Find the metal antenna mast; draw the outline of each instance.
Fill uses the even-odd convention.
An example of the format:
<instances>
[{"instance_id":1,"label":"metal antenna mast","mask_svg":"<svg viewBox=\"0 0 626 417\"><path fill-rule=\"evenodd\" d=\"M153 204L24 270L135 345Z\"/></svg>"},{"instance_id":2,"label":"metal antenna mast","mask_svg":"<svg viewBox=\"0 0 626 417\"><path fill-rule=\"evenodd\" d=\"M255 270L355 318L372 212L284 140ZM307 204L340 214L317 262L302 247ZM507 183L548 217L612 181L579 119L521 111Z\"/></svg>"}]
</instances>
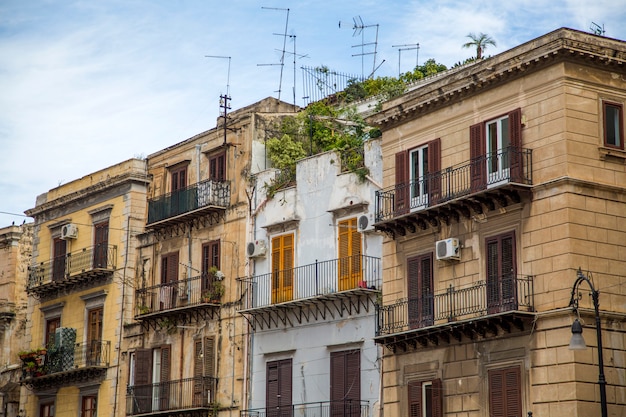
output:
<instances>
[{"instance_id":1,"label":"metal antenna mast","mask_svg":"<svg viewBox=\"0 0 626 417\"><path fill-rule=\"evenodd\" d=\"M227 77L226 94L228 97L229 93L229 87L230 89L229 82L230 75L231 57L229 56L223 56L209 55L205 55L205 57L209 58L213 58L228 59L228 70Z\"/></svg>"},{"instance_id":2,"label":"metal antenna mast","mask_svg":"<svg viewBox=\"0 0 626 417\"><path fill-rule=\"evenodd\" d=\"M376 64L377 45L379 24L365 25L359 15L353 18L354 25L353 28L354 30L353 37L361 34L362 39L362 43L359 45L354 45L351 47L361 47L361 54L354 54L351 56L361 56L362 62L362 79L364 76L364 55L374 55L371 77L377 69ZM364 38L364 33L363 29L372 27L376 27L375 42L365 43ZM374 52L365 52L364 47L370 45L374 45Z\"/></svg>"},{"instance_id":3,"label":"metal antenna mast","mask_svg":"<svg viewBox=\"0 0 626 417\"><path fill-rule=\"evenodd\" d=\"M419 67L418 66L419 49L420 47L419 43L415 43L417 44L408 44L396 45L392 45L392 47L397 48L395 47L399 48L398 51L398 67L399 67L398 71L399 77L401 74L401 66L400 62L401 58L401 52L404 51L412 50L416 50L416 63L415 68Z\"/></svg>"},{"instance_id":4,"label":"metal antenna mast","mask_svg":"<svg viewBox=\"0 0 626 417\"><path fill-rule=\"evenodd\" d=\"M308 53L304 55L296 53L296 34L287 36L293 39L294 46L293 47L293 52L283 52L289 54L293 56L293 98L294 112L296 108L296 58L304 58L308 57ZM280 52L280 50L276 49L275 50Z\"/></svg>"},{"instance_id":5,"label":"metal antenna mast","mask_svg":"<svg viewBox=\"0 0 626 417\"><path fill-rule=\"evenodd\" d=\"M283 46L281 58L279 64L264 64L267 65L280 65L281 69L280 72L280 76L278 94L278 98L280 101L280 97L282 88L282 81L284 65L284 61L286 50L286 40L288 36L287 34L290 8L279 8L265 7L261 7L262 9L271 10L287 11L286 18L284 34L282 34L283 38ZM262 63L257 65L263 65Z\"/></svg>"}]
</instances>

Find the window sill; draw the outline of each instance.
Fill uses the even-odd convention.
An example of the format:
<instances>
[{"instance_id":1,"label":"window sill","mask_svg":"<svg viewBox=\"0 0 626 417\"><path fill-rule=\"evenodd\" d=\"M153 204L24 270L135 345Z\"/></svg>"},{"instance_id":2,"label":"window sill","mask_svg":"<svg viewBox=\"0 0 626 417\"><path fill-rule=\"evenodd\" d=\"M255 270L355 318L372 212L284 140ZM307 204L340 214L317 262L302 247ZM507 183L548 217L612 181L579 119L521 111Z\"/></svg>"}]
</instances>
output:
<instances>
[{"instance_id":1,"label":"window sill","mask_svg":"<svg viewBox=\"0 0 626 417\"><path fill-rule=\"evenodd\" d=\"M618 149L605 147L599 147L600 158L607 161L616 162L626 163L626 151Z\"/></svg>"}]
</instances>

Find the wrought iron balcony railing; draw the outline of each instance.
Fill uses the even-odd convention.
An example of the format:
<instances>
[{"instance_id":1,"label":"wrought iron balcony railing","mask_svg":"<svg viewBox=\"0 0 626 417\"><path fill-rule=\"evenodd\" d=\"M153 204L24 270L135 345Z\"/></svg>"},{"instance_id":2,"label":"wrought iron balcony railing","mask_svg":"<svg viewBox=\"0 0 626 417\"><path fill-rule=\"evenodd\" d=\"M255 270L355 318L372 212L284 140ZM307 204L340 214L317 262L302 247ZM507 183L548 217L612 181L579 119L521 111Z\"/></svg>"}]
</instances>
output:
<instances>
[{"instance_id":1,"label":"wrought iron balcony railing","mask_svg":"<svg viewBox=\"0 0 626 417\"><path fill-rule=\"evenodd\" d=\"M219 304L224 291L223 285L221 281L216 280L212 273L205 276L192 277L188 279L165 283L160 284L136 290L136 299L137 305L135 314L139 317L170 310L191 307L209 303L214 304Z\"/></svg>"},{"instance_id":2,"label":"wrought iron balcony railing","mask_svg":"<svg viewBox=\"0 0 626 417\"><path fill-rule=\"evenodd\" d=\"M117 247L113 245L97 245L74 252L56 257L51 261L42 262L39 264L30 266L28 273L28 282L27 291L35 290L39 287L43 287L49 284L54 287L65 284L98 274L104 274L112 272L116 269L117 253Z\"/></svg>"},{"instance_id":3,"label":"wrought iron balcony railing","mask_svg":"<svg viewBox=\"0 0 626 417\"><path fill-rule=\"evenodd\" d=\"M487 189L511 183L527 185L532 185L532 150L510 147L501 151L480 157L463 164L447 168L405 184L398 184L383 190L376 192L375 222L382 222L407 213L421 210L462 197L471 195Z\"/></svg>"},{"instance_id":4,"label":"wrought iron balcony railing","mask_svg":"<svg viewBox=\"0 0 626 417\"><path fill-rule=\"evenodd\" d=\"M345 400L343 401L333 401L315 402L286 406L267 408L241 410L240 417L369 417L369 405L367 401L357 401Z\"/></svg>"},{"instance_id":5,"label":"wrought iron balcony railing","mask_svg":"<svg viewBox=\"0 0 626 417\"><path fill-rule=\"evenodd\" d=\"M252 309L340 292L359 289L380 289L381 281L381 267L380 258L361 255L354 256L315 263L246 278L241 280L244 288L252 296L246 298L244 309Z\"/></svg>"},{"instance_id":6,"label":"wrought iron balcony railing","mask_svg":"<svg viewBox=\"0 0 626 417\"><path fill-rule=\"evenodd\" d=\"M230 197L230 183L227 181L206 180L161 196L148 201L148 225L167 219L208 207L218 207L225 208L229 205Z\"/></svg>"},{"instance_id":7,"label":"wrought iron balcony railing","mask_svg":"<svg viewBox=\"0 0 626 417\"><path fill-rule=\"evenodd\" d=\"M43 378L61 373L84 370L88 368L108 368L110 359L110 341L98 340L67 346L52 346L46 349L41 349L39 355L30 357L26 356L21 358L23 363L22 369L24 379L38 378Z\"/></svg>"},{"instance_id":8,"label":"wrought iron balcony railing","mask_svg":"<svg viewBox=\"0 0 626 417\"><path fill-rule=\"evenodd\" d=\"M492 315L509 311L525 311L532 312L534 308L533 302L534 296L532 276L514 277L502 277L497 282L489 283L480 281L468 286L456 288L450 285L446 290L420 298L401 299L394 303L378 307L376 336L390 335L411 330L440 325L462 320Z\"/></svg>"},{"instance_id":9,"label":"wrought iron balcony railing","mask_svg":"<svg viewBox=\"0 0 626 417\"><path fill-rule=\"evenodd\" d=\"M215 403L214 397L216 389L216 383L217 379L213 377L202 376L176 380L166 381L152 384L136 385L127 387L126 403L126 415L130 416L157 413L161 413L165 411L174 411L190 409L210 409Z\"/></svg>"}]
</instances>

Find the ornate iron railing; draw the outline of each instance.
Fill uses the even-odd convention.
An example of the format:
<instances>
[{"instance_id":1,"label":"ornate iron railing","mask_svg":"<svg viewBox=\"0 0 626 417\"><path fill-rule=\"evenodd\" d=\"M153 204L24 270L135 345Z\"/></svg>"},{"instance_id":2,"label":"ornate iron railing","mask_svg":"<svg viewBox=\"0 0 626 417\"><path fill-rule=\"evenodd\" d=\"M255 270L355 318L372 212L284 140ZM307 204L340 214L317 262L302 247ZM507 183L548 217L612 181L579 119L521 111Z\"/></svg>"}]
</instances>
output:
<instances>
[{"instance_id":1,"label":"ornate iron railing","mask_svg":"<svg viewBox=\"0 0 626 417\"><path fill-rule=\"evenodd\" d=\"M379 258L362 255L318 262L289 269L281 270L241 279L244 289L249 296L245 298L245 304L244 309L258 308L275 304L292 301L362 288L367 289L381 289L381 263Z\"/></svg>"},{"instance_id":2,"label":"ornate iron railing","mask_svg":"<svg viewBox=\"0 0 626 417\"><path fill-rule=\"evenodd\" d=\"M217 379L213 377L202 376L178 380L164 381L159 383L129 386L127 387L126 404L126 416L190 409L209 408L216 404L214 399Z\"/></svg>"},{"instance_id":3,"label":"ornate iron railing","mask_svg":"<svg viewBox=\"0 0 626 417\"><path fill-rule=\"evenodd\" d=\"M224 291L223 282L217 280L213 274L207 274L209 275L193 277L188 279L165 283L138 289L136 291L136 316L139 316L181 308L195 306L208 303L219 304Z\"/></svg>"},{"instance_id":4,"label":"ornate iron railing","mask_svg":"<svg viewBox=\"0 0 626 417\"><path fill-rule=\"evenodd\" d=\"M460 165L447 168L405 184L398 184L383 190L376 192L375 222L381 222L414 211L422 210L457 198L474 194L486 189L509 183L514 183L528 185L532 184L532 150L510 147L495 153L488 154Z\"/></svg>"},{"instance_id":5,"label":"ornate iron railing","mask_svg":"<svg viewBox=\"0 0 626 417\"><path fill-rule=\"evenodd\" d=\"M533 276L514 277L502 277L498 281L491 283L480 281L470 285L457 288L451 285L445 290L419 298L408 298L401 299L392 304L377 307L377 323L376 336L389 335L406 331L468 319L496 314L508 311L533 311L534 303Z\"/></svg>"},{"instance_id":6,"label":"ornate iron railing","mask_svg":"<svg viewBox=\"0 0 626 417\"><path fill-rule=\"evenodd\" d=\"M56 257L51 261L42 262L38 264L29 267L28 276L28 290L50 283L61 283L81 274L89 275L91 273L113 271L116 269L117 254L117 247L113 245L97 245L74 252Z\"/></svg>"},{"instance_id":7,"label":"ornate iron railing","mask_svg":"<svg viewBox=\"0 0 626 417\"><path fill-rule=\"evenodd\" d=\"M369 414L369 405L367 401L359 401L346 400L342 401L333 401L313 402L287 406L242 410L239 417L367 417Z\"/></svg>"},{"instance_id":8,"label":"ornate iron railing","mask_svg":"<svg viewBox=\"0 0 626 417\"><path fill-rule=\"evenodd\" d=\"M109 366L110 358L110 341L98 340L67 346L55 346L53 345L46 349L42 348L39 352L46 352L34 357L21 357L23 364L23 378L33 378L42 377L59 373L95 367L100 368L105 368Z\"/></svg>"},{"instance_id":9,"label":"ornate iron railing","mask_svg":"<svg viewBox=\"0 0 626 417\"><path fill-rule=\"evenodd\" d=\"M222 207L225 208L229 205L230 197L230 183L227 181L206 180L149 200L148 205L148 225L177 216L210 206Z\"/></svg>"}]
</instances>

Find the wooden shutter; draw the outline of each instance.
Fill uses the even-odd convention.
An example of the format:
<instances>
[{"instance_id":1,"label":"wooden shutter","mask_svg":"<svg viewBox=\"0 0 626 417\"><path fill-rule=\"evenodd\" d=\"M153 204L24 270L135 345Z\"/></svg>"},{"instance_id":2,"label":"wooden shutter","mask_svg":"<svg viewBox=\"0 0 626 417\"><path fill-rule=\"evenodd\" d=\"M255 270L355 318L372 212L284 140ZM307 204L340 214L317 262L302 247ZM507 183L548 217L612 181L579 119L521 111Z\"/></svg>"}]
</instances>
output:
<instances>
[{"instance_id":1,"label":"wooden shutter","mask_svg":"<svg viewBox=\"0 0 626 417\"><path fill-rule=\"evenodd\" d=\"M161 281L162 284L174 282L178 281L179 256L177 252L173 252L162 256Z\"/></svg>"},{"instance_id":2,"label":"wooden shutter","mask_svg":"<svg viewBox=\"0 0 626 417\"><path fill-rule=\"evenodd\" d=\"M266 401L267 413L268 416L290 416L292 401L292 362L291 358L267 363Z\"/></svg>"},{"instance_id":3,"label":"wooden shutter","mask_svg":"<svg viewBox=\"0 0 626 417\"><path fill-rule=\"evenodd\" d=\"M408 213L409 209L409 196L410 184L408 184L409 176L408 165L408 151L403 151L395 154L395 194L394 215L397 216L403 214Z\"/></svg>"},{"instance_id":4,"label":"wooden shutter","mask_svg":"<svg viewBox=\"0 0 626 417\"><path fill-rule=\"evenodd\" d=\"M509 129L510 147L509 152L510 180L511 182L524 183L523 172L522 143L521 107L508 114L509 122Z\"/></svg>"},{"instance_id":5,"label":"wooden shutter","mask_svg":"<svg viewBox=\"0 0 626 417\"><path fill-rule=\"evenodd\" d=\"M488 312L491 314L503 311L513 310L517 308L517 281L515 247L515 233L512 231L504 234L492 237L486 239L487 277L487 301Z\"/></svg>"},{"instance_id":6,"label":"wooden shutter","mask_svg":"<svg viewBox=\"0 0 626 417\"><path fill-rule=\"evenodd\" d=\"M409 417L423 417L422 410L422 386L421 382L415 381L408 381L408 399L409 413Z\"/></svg>"},{"instance_id":7,"label":"wooden shutter","mask_svg":"<svg viewBox=\"0 0 626 417\"><path fill-rule=\"evenodd\" d=\"M272 302L277 303L289 301L293 298L293 282L294 250L293 244L294 234L276 236L272 240Z\"/></svg>"},{"instance_id":8,"label":"wooden shutter","mask_svg":"<svg viewBox=\"0 0 626 417\"><path fill-rule=\"evenodd\" d=\"M67 244L66 240L58 238L54 238L53 243L53 270L52 281L63 281L67 273L66 268Z\"/></svg>"},{"instance_id":9,"label":"wooden shutter","mask_svg":"<svg viewBox=\"0 0 626 417\"><path fill-rule=\"evenodd\" d=\"M160 410L165 410L169 409L170 387L174 387L170 383L170 366L171 350L170 345L165 345L160 348L161 357L160 390L159 404L160 402Z\"/></svg>"},{"instance_id":10,"label":"wooden shutter","mask_svg":"<svg viewBox=\"0 0 626 417\"><path fill-rule=\"evenodd\" d=\"M352 416L356 417L360 415L360 402L361 398L360 387L360 350L348 350L350 351L332 352L330 357L331 363L330 385L331 405L331 416L341 417L346 416Z\"/></svg>"},{"instance_id":11,"label":"wooden shutter","mask_svg":"<svg viewBox=\"0 0 626 417\"><path fill-rule=\"evenodd\" d=\"M484 127L483 122L470 127L470 161L471 191L476 192L485 188L486 188L486 146L484 134Z\"/></svg>"},{"instance_id":12,"label":"wooden shutter","mask_svg":"<svg viewBox=\"0 0 626 417\"><path fill-rule=\"evenodd\" d=\"M489 380L489 415L493 417L503 417L522 416L521 391L521 373L519 367L513 367L499 370L490 370L488 374Z\"/></svg>"},{"instance_id":13,"label":"wooden shutter","mask_svg":"<svg viewBox=\"0 0 626 417\"><path fill-rule=\"evenodd\" d=\"M93 257L94 255L93 264L94 268L107 268L107 259L109 223L110 222L106 221L94 225L94 250Z\"/></svg>"},{"instance_id":14,"label":"wooden shutter","mask_svg":"<svg viewBox=\"0 0 626 417\"><path fill-rule=\"evenodd\" d=\"M419 265L420 257L412 257L407 260L407 273L408 295L408 309L409 327L413 329L419 327L419 303L420 305L419 296Z\"/></svg>"},{"instance_id":15,"label":"wooden shutter","mask_svg":"<svg viewBox=\"0 0 626 417\"><path fill-rule=\"evenodd\" d=\"M202 245L202 262L201 266L202 274L202 291L203 293L211 288L215 277L209 274L210 269L214 266L219 270L220 268L220 240L215 240Z\"/></svg>"},{"instance_id":16,"label":"wooden shutter","mask_svg":"<svg viewBox=\"0 0 626 417\"><path fill-rule=\"evenodd\" d=\"M407 262L408 303L409 324L410 328L417 328L432 325L434 316L433 306L432 253L428 253L420 256L409 258Z\"/></svg>"},{"instance_id":17,"label":"wooden shutter","mask_svg":"<svg viewBox=\"0 0 626 417\"><path fill-rule=\"evenodd\" d=\"M135 359L134 363L135 367L134 378L135 379L134 383L135 385L132 392L134 397L133 406L134 414L138 414L150 412L152 407L152 349L140 349L135 352Z\"/></svg>"},{"instance_id":18,"label":"wooden shutter","mask_svg":"<svg viewBox=\"0 0 626 417\"><path fill-rule=\"evenodd\" d=\"M217 181L224 181L226 178L225 172L226 170L225 163L226 161L225 152L221 152L221 153L211 156L209 160L209 179Z\"/></svg>"},{"instance_id":19,"label":"wooden shutter","mask_svg":"<svg viewBox=\"0 0 626 417\"><path fill-rule=\"evenodd\" d=\"M361 233L358 232L357 221L356 217L338 222L338 227L339 273L339 286L338 290L342 291L356 288L358 283L361 279Z\"/></svg>"},{"instance_id":20,"label":"wooden shutter","mask_svg":"<svg viewBox=\"0 0 626 417\"><path fill-rule=\"evenodd\" d=\"M441 379L433 379L432 382L432 417L443 417L443 387Z\"/></svg>"},{"instance_id":21,"label":"wooden shutter","mask_svg":"<svg viewBox=\"0 0 626 417\"><path fill-rule=\"evenodd\" d=\"M434 205L442 200L442 194L441 167L441 139L438 138L428 143L428 163L429 193L429 205ZM448 190L449 193L452 190Z\"/></svg>"}]
</instances>

